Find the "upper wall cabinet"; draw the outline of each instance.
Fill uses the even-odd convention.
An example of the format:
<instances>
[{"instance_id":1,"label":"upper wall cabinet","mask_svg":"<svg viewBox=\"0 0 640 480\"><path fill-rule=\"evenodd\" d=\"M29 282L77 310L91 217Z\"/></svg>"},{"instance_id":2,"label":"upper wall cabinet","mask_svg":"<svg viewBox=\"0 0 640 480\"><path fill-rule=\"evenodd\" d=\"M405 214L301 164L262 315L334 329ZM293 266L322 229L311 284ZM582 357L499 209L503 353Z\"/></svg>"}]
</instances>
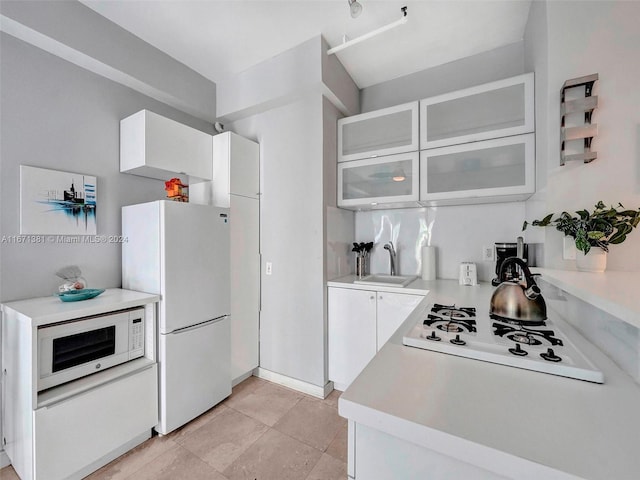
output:
<instances>
[{"instance_id":1,"label":"upper wall cabinet","mask_svg":"<svg viewBox=\"0 0 640 480\"><path fill-rule=\"evenodd\" d=\"M529 73L425 99L420 101L420 150L427 149L534 132L534 73Z\"/></svg>"},{"instance_id":2,"label":"upper wall cabinet","mask_svg":"<svg viewBox=\"0 0 640 480\"><path fill-rule=\"evenodd\" d=\"M409 103L349 117L338 120L338 162L409 152L418 150L418 102Z\"/></svg>"},{"instance_id":3,"label":"upper wall cabinet","mask_svg":"<svg viewBox=\"0 0 640 480\"><path fill-rule=\"evenodd\" d=\"M146 110L143 110L120 121L120 171L147 177L166 180L180 174L190 176L190 181L212 180L212 135L203 132Z\"/></svg>"},{"instance_id":4,"label":"upper wall cabinet","mask_svg":"<svg viewBox=\"0 0 640 480\"><path fill-rule=\"evenodd\" d=\"M420 204L425 206L498 202L523 200L535 193L535 134L520 135L420 151Z\"/></svg>"},{"instance_id":5,"label":"upper wall cabinet","mask_svg":"<svg viewBox=\"0 0 640 480\"><path fill-rule=\"evenodd\" d=\"M352 161L338 164L338 206L343 208L356 209L369 209L417 207L419 194L419 152L413 152L388 156L380 158Z\"/></svg>"}]
</instances>

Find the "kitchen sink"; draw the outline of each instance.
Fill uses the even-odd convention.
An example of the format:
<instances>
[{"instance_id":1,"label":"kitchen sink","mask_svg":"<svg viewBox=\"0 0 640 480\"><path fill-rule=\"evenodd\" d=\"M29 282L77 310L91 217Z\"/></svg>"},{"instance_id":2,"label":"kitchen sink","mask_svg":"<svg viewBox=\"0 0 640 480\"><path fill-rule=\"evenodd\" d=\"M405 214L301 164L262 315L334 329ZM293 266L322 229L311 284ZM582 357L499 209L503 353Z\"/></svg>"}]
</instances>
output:
<instances>
[{"instance_id":1,"label":"kitchen sink","mask_svg":"<svg viewBox=\"0 0 640 480\"><path fill-rule=\"evenodd\" d=\"M410 283L418 277L416 276L395 276L383 274L372 274L359 279L354 280L355 284L384 286L399 287L404 287Z\"/></svg>"}]
</instances>

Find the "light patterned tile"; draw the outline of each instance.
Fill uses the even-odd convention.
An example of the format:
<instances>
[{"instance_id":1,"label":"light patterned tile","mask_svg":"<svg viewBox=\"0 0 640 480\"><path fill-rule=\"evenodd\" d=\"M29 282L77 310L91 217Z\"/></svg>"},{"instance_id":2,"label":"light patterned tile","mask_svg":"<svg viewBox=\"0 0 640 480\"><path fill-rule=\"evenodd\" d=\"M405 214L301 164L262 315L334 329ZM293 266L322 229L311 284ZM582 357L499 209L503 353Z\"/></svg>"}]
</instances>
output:
<instances>
[{"instance_id":1,"label":"light patterned tile","mask_svg":"<svg viewBox=\"0 0 640 480\"><path fill-rule=\"evenodd\" d=\"M340 395L341 397L342 392L339 391L334 389L330 393L324 400L324 403L333 406L334 408L338 408L338 402Z\"/></svg>"},{"instance_id":2,"label":"light patterned tile","mask_svg":"<svg viewBox=\"0 0 640 480\"><path fill-rule=\"evenodd\" d=\"M316 399L303 398L273 426L275 429L281 432L305 443L323 452L329 445L346 421L338 416L336 409L320 400Z\"/></svg>"},{"instance_id":3,"label":"light patterned tile","mask_svg":"<svg viewBox=\"0 0 640 480\"><path fill-rule=\"evenodd\" d=\"M294 406L303 398L303 394L277 385L270 382L265 382L253 391L232 404L227 403L226 405L267 425L272 426L279 420Z\"/></svg>"},{"instance_id":4,"label":"light patterned tile","mask_svg":"<svg viewBox=\"0 0 640 480\"><path fill-rule=\"evenodd\" d=\"M268 427L254 419L232 409L227 409L197 430L184 438L182 445L190 451L220 472L226 468L267 431Z\"/></svg>"},{"instance_id":5,"label":"light patterned tile","mask_svg":"<svg viewBox=\"0 0 640 480\"><path fill-rule=\"evenodd\" d=\"M1 469L0 470L0 480L20 480L18 476L12 466L8 466Z\"/></svg>"},{"instance_id":6,"label":"light patterned tile","mask_svg":"<svg viewBox=\"0 0 640 480\"><path fill-rule=\"evenodd\" d=\"M178 445L167 436L155 436L119 457L96 471L86 478L90 480L122 480L128 478L134 473L151 462L152 462L169 450L176 447Z\"/></svg>"},{"instance_id":7,"label":"light patterned tile","mask_svg":"<svg viewBox=\"0 0 640 480\"><path fill-rule=\"evenodd\" d=\"M228 408L222 404L219 404L214 407L188 423L182 427L170 433L168 437L177 443L183 443L185 438L186 437L200 428Z\"/></svg>"},{"instance_id":8,"label":"light patterned tile","mask_svg":"<svg viewBox=\"0 0 640 480\"><path fill-rule=\"evenodd\" d=\"M324 452L343 462L347 462L348 456L348 422L345 420L343 425L337 433L335 437Z\"/></svg>"},{"instance_id":9,"label":"light patterned tile","mask_svg":"<svg viewBox=\"0 0 640 480\"><path fill-rule=\"evenodd\" d=\"M341 461L327 454L323 454L321 458L310 473L306 480L347 480L347 466L346 462Z\"/></svg>"},{"instance_id":10,"label":"light patterned tile","mask_svg":"<svg viewBox=\"0 0 640 480\"><path fill-rule=\"evenodd\" d=\"M322 455L321 452L273 429L269 430L249 448L223 472L226 477L231 480L304 480L312 470Z\"/></svg>"},{"instance_id":11,"label":"light patterned tile","mask_svg":"<svg viewBox=\"0 0 640 480\"><path fill-rule=\"evenodd\" d=\"M247 396L252 393L258 388L268 383L267 381L254 376L251 376L246 379L237 385L232 389L232 394L222 403L228 407L232 407L238 402Z\"/></svg>"},{"instance_id":12,"label":"light patterned tile","mask_svg":"<svg viewBox=\"0 0 640 480\"><path fill-rule=\"evenodd\" d=\"M225 477L218 472L212 467L181 446L176 445L176 447L166 452L155 460L134 474L130 479L141 480L226 480Z\"/></svg>"}]
</instances>

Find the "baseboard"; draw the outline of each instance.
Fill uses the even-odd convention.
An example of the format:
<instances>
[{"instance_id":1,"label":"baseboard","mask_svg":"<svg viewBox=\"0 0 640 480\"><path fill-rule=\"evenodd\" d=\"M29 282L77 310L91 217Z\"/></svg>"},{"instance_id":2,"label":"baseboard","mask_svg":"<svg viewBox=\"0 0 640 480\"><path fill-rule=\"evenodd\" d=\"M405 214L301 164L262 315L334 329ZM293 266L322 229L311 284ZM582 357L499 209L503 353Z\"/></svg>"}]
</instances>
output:
<instances>
[{"instance_id":1,"label":"baseboard","mask_svg":"<svg viewBox=\"0 0 640 480\"><path fill-rule=\"evenodd\" d=\"M333 382L329 382L322 387L296 379L258 367L253 374L258 377L286 387L318 398L323 399L333 390Z\"/></svg>"},{"instance_id":2,"label":"baseboard","mask_svg":"<svg viewBox=\"0 0 640 480\"><path fill-rule=\"evenodd\" d=\"M0 468L3 468L11 464L10 460L8 456L4 450L0 450Z\"/></svg>"},{"instance_id":3,"label":"baseboard","mask_svg":"<svg viewBox=\"0 0 640 480\"><path fill-rule=\"evenodd\" d=\"M254 371L254 369L253 369L248 372L239 376L232 380L232 387L234 387L240 383L253 375Z\"/></svg>"}]
</instances>

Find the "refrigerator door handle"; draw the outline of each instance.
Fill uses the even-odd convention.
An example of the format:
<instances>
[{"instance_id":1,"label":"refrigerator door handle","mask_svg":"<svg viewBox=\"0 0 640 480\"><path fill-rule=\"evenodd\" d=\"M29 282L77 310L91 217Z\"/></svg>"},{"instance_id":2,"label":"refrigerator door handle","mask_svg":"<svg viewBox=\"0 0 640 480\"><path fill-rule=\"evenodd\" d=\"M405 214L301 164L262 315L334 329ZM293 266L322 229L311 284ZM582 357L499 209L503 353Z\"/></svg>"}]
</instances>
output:
<instances>
[{"instance_id":1,"label":"refrigerator door handle","mask_svg":"<svg viewBox=\"0 0 640 480\"><path fill-rule=\"evenodd\" d=\"M212 324L217 323L227 318L228 318L228 314L223 316L219 317L209 320L190 326L175 330L167 333L168 334L179 334L190 331L205 327Z\"/></svg>"}]
</instances>

